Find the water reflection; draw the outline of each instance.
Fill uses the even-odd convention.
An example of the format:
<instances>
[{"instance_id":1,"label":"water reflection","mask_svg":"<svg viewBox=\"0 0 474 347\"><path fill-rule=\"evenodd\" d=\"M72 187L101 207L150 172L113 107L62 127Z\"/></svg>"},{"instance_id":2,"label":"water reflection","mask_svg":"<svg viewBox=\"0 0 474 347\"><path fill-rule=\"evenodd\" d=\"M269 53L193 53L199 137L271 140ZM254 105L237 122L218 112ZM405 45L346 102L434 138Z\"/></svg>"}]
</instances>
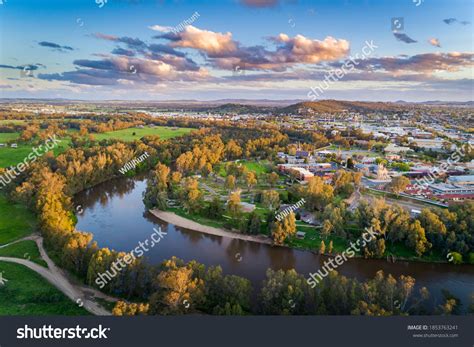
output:
<instances>
[{"instance_id":1,"label":"water reflection","mask_svg":"<svg viewBox=\"0 0 474 347\"><path fill-rule=\"evenodd\" d=\"M142 193L147 185L144 178L135 179L121 178L104 183L77 195L75 203L83 205L84 213L78 216L78 229L94 233L94 238L101 247L107 247L122 251L129 251L151 236L154 227L160 226L169 233L161 242L145 254L149 261L156 264L175 255L186 261L194 259L206 265L220 265L226 273L243 276L251 280L256 287L260 286L267 268L278 269L289 269L294 268L305 276L320 269L325 258L311 252L301 251L210 235L180 228L164 223L146 211L142 201ZM413 276L416 280L416 288L427 286L436 301L441 304L441 289L447 289L463 300L464 307L468 306L470 294L474 292L474 266L455 266L444 264L410 263L401 261L393 263L382 260L351 259L337 269L341 274L362 280L373 277L380 268L396 277L402 274Z\"/></svg>"}]
</instances>

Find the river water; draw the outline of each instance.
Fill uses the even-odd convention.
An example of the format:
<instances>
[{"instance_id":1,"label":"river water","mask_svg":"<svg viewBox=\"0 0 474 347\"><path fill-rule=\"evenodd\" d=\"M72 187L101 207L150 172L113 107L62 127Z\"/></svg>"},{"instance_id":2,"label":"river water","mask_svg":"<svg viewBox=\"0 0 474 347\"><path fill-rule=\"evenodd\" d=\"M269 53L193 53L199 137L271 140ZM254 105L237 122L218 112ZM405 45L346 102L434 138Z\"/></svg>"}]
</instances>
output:
<instances>
[{"instance_id":1,"label":"river water","mask_svg":"<svg viewBox=\"0 0 474 347\"><path fill-rule=\"evenodd\" d=\"M307 251L303 251L210 235L184 229L165 223L148 213L142 201L142 193L146 187L146 180L142 178L120 178L106 182L76 195L75 203L82 206L84 212L78 216L77 230L92 232L95 239L100 247L106 247L120 251L130 251L149 238L154 231L153 228L161 227L167 234L161 241L148 251L145 255L151 263L157 264L175 255L186 261L195 260L206 265L220 265L225 273L238 275L250 279L256 289L260 287L267 269L295 269L307 277L309 273L319 270L325 258ZM457 266L446 264L435 264L399 261L391 263L384 260L350 259L338 268L338 273L361 280L372 278L379 269L396 277L402 274L415 277L417 289L423 286L428 288L432 296L432 303L438 305L442 302L441 290L446 289L462 300L464 310L468 306L470 296L474 291L474 266L470 265Z\"/></svg>"}]
</instances>

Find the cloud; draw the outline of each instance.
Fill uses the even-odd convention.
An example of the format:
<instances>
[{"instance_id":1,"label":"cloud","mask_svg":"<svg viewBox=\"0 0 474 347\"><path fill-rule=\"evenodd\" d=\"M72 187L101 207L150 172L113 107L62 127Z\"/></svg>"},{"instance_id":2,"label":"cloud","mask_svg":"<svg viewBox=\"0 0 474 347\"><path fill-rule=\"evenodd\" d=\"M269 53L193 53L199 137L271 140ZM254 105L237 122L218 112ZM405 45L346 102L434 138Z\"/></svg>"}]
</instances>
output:
<instances>
[{"instance_id":1,"label":"cloud","mask_svg":"<svg viewBox=\"0 0 474 347\"><path fill-rule=\"evenodd\" d=\"M441 47L441 45L438 39L436 38L431 38L428 40L428 44L429 43L433 46L437 47Z\"/></svg>"},{"instance_id":2,"label":"cloud","mask_svg":"<svg viewBox=\"0 0 474 347\"><path fill-rule=\"evenodd\" d=\"M100 85L145 84L154 85L161 81L203 81L209 78L208 71L202 68L193 66L187 66L184 58L169 56L161 60L157 60L138 58L133 58L125 56L110 56L100 60L95 60L83 59L75 60L76 70L64 72L60 74L38 74L39 79L50 80L67 81L78 84L95 85Z\"/></svg>"},{"instance_id":3,"label":"cloud","mask_svg":"<svg viewBox=\"0 0 474 347\"><path fill-rule=\"evenodd\" d=\"M133 57L131 56L135 56L135 52L132 50L125 49L118 47L112 51L112 54L119 55L123 55Z\"/></svg>"},{"instance_id":4,"label":"cloud","mask_svg":"<svg viewBox=\"0 0 474 347\"><path fill-rule=\"evenodd\" d=\"M38 45L44 47L51 48L55 50L63 52L66 51L71 51L75 50L71 47L69 46L63 46L56 43L46 41L42 41L38 43Z\"/></svg>"},{"instance_id":5,"label":"cloud","mask_svg":"<svg viewBox=\"0 0 474 347\"><path fill-rule=\"evenodd\" d=\"M46 67L42 64L23 65L18 66L6 65L1 65L0 63L0 68L10 69L23 70L35 71L36 70L40 67Z\"/></svg>"},{"instance_id":6,"label":"cloud","mask_svg":"<svg viewBox=\"0 0 474 347\"><path fill-rule=\"evenodd\" d=\"M268 7L272 7L276 6L279 2L278 0L240 0L240 3L246 6L253 7L261 8Z\"/></svg>"},{"instance_id":7,"label":"cloud","mask_svg":"<svg viewBox=\"0 0 474 347\"><path fill-rule=\"evenodd\" d=\"M401 33L394 31L393 33L397 40L400 41L410 44L411 43L416 43L417 41L411 38L407 35L405 33Z\"/></svg>"},{"instance_id":8,"label":"cloud","mask_svg":"<svg viewBox=\"0 0 474 347\"><path fill-rule=\"evenodd\" d=\"M444 19L443 22L449 25L453 24L458 23L462 25L467 25L471 23L468 21L459 21L458 19L454 18L451 17L451 18Z\"/></svg>"},{"instance_id":9,"label":"cloud","mask_svg":"<svg viewBox=\"0 0 474 347\"><path fill-rule=\"evenodd\" d=\"M178 33L164 33L154 38L167 40L170 47L177 48L191 48L202 52L210 65L217 68L231 70L237 66L249 70L264 70L283 71L297 64L315 64L320 62L337 60L347 55L349 51L349 42L343 39L336 39L329 36L322 40L308 38L302 35L291 37L283 33L268 39L276 46L272 51L262 46L245 46L233 39L232 32L222 33L199 29L193 26L187 26L184 30Z\"/></svg>"},{"instance_id":10,"label":"cloud","mask_svg":"<svg viewBox=\"0 0 474 347\"><path fill-rule=\"evenodd\" d=\"M291 63L306 63L311 64L318 63L322 61L330 61L338 59L345 56L349 53L349 42L342 39L338 39L328 36L323 41L310 39L302 35L297 35L293 38L291 38L285 34L281 34L271 40L281 44L277 51L278 60Z\"/></svg>"},{"instance_id":11,"label":"cloud","mask_svg":"<svg viewBox=\"0 0 474 347\"><path fill-rule=\"evenodd\" d=\"M152 25L154 26L149 26L149 29L156 31L167 33L167 32L171 32L174 28L175 27L168 26Z\"/></svg>"},{"instance_id":12,"label":"cloud","mask_svg":"<svg viewBox=\"0 0 474 347\"><path fill-rule=\"evenodd\" d=\"M453 52L451 53L428 53L409 56L371 58L359 62L357 69L369 71L386 71L395 73L404 72L424 73L429 74L442 71L453 72L458 71L464 68L472 67L474 64L474 53L467 53Z\"/></svg>"},{"instance_id":13,"label":"cloud","mask_svg":"<svg viewBox=\"0 0 474 347\"><path fill-rule=\"evenodd\" d=\"M182 31L178 33L166 33L155 37L158 38L168 39L171 43L171 47L190 48L197 49L205 52L209 54L217 55L225 53L236 52L238 44L232 39L232 35L230 32L222 33L199 29L191 25L189 25Z\"/></svg>"}]
</instances>

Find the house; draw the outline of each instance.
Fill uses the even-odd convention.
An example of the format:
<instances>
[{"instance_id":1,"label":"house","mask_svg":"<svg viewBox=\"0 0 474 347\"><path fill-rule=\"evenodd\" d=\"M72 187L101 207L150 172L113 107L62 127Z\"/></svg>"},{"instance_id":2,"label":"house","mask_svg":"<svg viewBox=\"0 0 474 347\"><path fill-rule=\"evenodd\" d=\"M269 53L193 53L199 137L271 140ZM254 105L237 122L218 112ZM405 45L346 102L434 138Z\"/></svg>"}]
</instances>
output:
<instances>
[{"instance_id":1,"label":"house","mask_svg":"<svg viewBox=\"0 0 474 347\"><path fill-rule=\"evenodd\" d=\"M308 170L300 167L291 167L289 170L290 173L294 173L297 176L299 180L304 181L309 181L315 175Z\"/></svg>"},{"instance_id":2,"label":"house","mask_svg":"<svg viewBox=\"0 0 474 347\"><path fill-rule=\"evenodd\" d=\"M456 185L465 185L474 186L474 175L463 175L459 176L450 176L447 180L447 182Z\"/></svg>"},{"instance_id":3,"label":"house","mask_svg":"<svg viewBox=\"0 0 474 347\"><path fill-rule=\"evenodd\" d=\"M296 233L296 237L299 239L304 239L306 234L306 233L301 231L297 231Z\"/></svg>"},{"instance_id":4,"label":"house","mask_svg":"<svg viewBox=\"0 0 474 347\"><path fill-rule=\"evenodd\" d=\"M411 150L409 147L405 147L396 145L397 144L390 143L384 150L385 153L393 153L397 154L401 153L405 153Z\"/></svg>"},{"instance_id":5,"label":"house","mask_svg":"<svg viewBox=\"0 0 474 347\"><path fill-rule=\"evenodd\" d=\"M310 153L310 152L302 150L297 150L296 153L296 157L299 158L307 158L311 156Z\"/></svg>"}]
</instances>

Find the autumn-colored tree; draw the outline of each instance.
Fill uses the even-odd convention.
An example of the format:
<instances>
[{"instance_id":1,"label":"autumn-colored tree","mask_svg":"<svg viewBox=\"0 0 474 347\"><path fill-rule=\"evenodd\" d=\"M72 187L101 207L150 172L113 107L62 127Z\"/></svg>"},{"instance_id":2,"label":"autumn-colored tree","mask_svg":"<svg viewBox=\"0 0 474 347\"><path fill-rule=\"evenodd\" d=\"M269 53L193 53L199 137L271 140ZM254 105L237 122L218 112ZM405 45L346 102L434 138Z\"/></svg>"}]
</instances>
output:
<instances>
[{"instance_id":1,"label":"autumn-colored tree","mask_svg":"<svg viewBox=\"0 0 474 347\"><path fill-rule=\"evenodd\" d=\"M240 213L241 209L241 205L240 190L236 191L234 191L230 193L227 204L227 209L229 212L234 218Z\"/></svg>"},{"instance_id":2,"label":"autumn-colored tree","mask_svg":"<svg viewBox=\"0 0 474 347\"><path fill-rule=\"evenodd\" d=\"M161 271L155 279L154 284L156 289L155 293L151 295L149 312L152 314L160 314L171 315L182 314L194 311L196 307L200 304L203 299L204 281L194 276L194 272L191 265L185 265L180 259L174 258L164 261L161 267Z\"/></svg>"},{"instance_id":3,"label":"autumn-colored tree","mask_svg":"<svg viewBox=\"0 0 474 347\"><path fill-rule=\"evenodd\" d=\"M333 194L334 190L332 186L324 183L323 179L319 176L315 176L309 180L307 188L305 200L307 201L307 205L309 209L313 209L322 210L326 205L330 203L333 198Z\"/></svg>"},{"instance_id":4,"label":"autumn-colored tree","mask_svg":"<svg viewBox=\"0 0 474 347\"><path fill-rule=\"evenodd\" d=\"M273 187L275 186L279 179L279 175L277 173L273 172L272 172L267 176L267 180L270 186Z\"/></svg>"},{"instance_id":5,"label":"autumn-colored tree","mask_svg":"<svg viewBox=\"0 0 474 347\"><path fill-rule=\"evenodd\" d=\"M406 243L408 247L412 248L419 257L428 250L431 246L431 245L426 238L424 229L421 225L420 220L416 220L410 224L407 231L407 239Z\"/></svg>"},{"instance_id":6,"label":"autumn-colored tree","mask_svg":"<svg viewBox=\"0 0 474 347\"><path fill-rule=\"evenodd\" d=\"M410 184L410 180L407 177L403 176L396 176L398 177L394 177L389 185L389 189L397 195L404 191L409 184Z\"/></svg>"},{"instance_id":7,"label":"autumn-colored tree","mask_svg":"<svg viewBox=\"0 0 474 347\"><path fill-rule=\"evenodd\" d=\"M257 183L257 179L255 173L251 171L247 172L245 179L247 186L248 190L250 193L250 189Z\"/></svg>"},{"instance_id":8,"label":"autumn-colored tree","mask_svg":"<svg viewBox=\"0 0 474 347\"><path fill-rule=\"evenodd\" d=\"M320 244L319 250L319 254L324 254L326 250L326 247L323 239Z\"/></svg>"},{"instance_id":9,"label":"autumn-colored tree","mask_svg":"<svg viewBox=\"0 0 474 347\"><path fill-rule=\"evenodd\" d=\"M262 191L262 203L263 205L271 210L278 208L280 201L279 193L277 191L273 190L264 190L266 191Z\"/></svg>"},{"instance_id":10,"label":"autumn-colored tree","mask_svg":"<svg viewBox=\"0 0 474 347\"><path fill-rule=\"evenodd\" d=\"M288 237L293 236L296 232L296 221L294 213L292 211L282 220L274 223L272 229L272 237L275 244L282 245Z\"/></svg>"},{"instance_id":11,"label":"autumn-colored tree","mask_svg":"<svg viewBox=\"0 0 474 347\"><path fill-rule=\"evenodd\" d=\"M139 303L128 303L124 301L119 300L115 305L111 313L115 316L128 316L147 315L147 314L149 310L149 304Z\"/></svg>"},{"instance_id":12,"label":"autumn-colored tree","mask_svg":"<svg viewBox=\"0 0 474 347\"><path fill-rule=\"evenodd\" d=\"M235 176L231 175L226 176L225 187L230 191L234 189L235 189L236 183L236 181Z\"/></svg>"}]
</instances>

